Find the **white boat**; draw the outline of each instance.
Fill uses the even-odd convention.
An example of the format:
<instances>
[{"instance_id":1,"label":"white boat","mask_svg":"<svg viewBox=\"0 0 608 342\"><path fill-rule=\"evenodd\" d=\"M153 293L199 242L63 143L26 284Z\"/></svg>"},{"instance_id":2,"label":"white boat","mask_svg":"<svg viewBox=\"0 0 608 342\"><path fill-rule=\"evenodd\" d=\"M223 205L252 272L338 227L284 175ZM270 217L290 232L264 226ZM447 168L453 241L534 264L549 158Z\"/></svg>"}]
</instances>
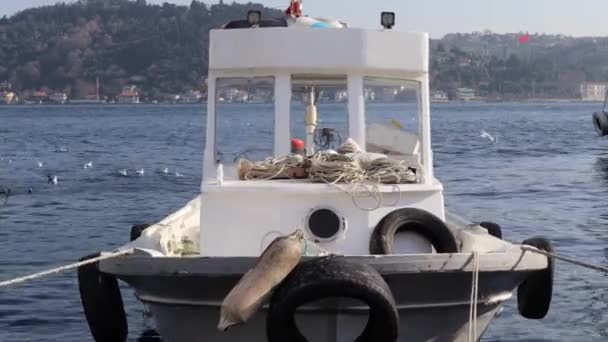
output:
<instances>
[{"instance_id":1,"label":"white boat","mask_svg":"<svg viewBox=\"0 0 608 342\"><path fill-rule=\"evenodd\" d=\"M131 232L132 242L118 249L136 251L131 255L106 260L79 269L79 283L85 314L96 341L126 341L127 325L117 278L133 287L139 300L150 309L164 342L209 341L459 341L477 341L517 288L519 310L525 318L541 319L547 314L552 296L553 260L501 239L500 227L492 223L473 224L448 213L444 207L443 184L435 178L431 146L429 79L429 39L427 33L407 33L390 30L391 13L382 15L385 29L321 28L295 26L270 28L253 24L251 28L211 30L208 93L206 139L201 194L184 207L154 225L135 226ZM274 290L252 321L224 332L217 329L223 299L246 272L255 266L261 253L275 237L289 235L299 228L308 244L316 246ZM247 149L260 131L247 133L232 111L235 106L219 100L225 90L246 88L272 92L275 107L268 112L257 112L253 119L245 109L241 120L268 120L273 135L259 139L272 145L272 165L290 152L292 118L305 118L297 130L306 134L307 178L283 177L285 168L261 179L250 176L247 162L234 163L234 155L243 155L242 150L232 151L228 142L237 139L239 148ZM347 126L341 134L349 137L350 147L362 146L367 152L358 150L331 152L335 130L316 128L327 113L316 107L314 98L323 92L347 90ZM366 91L391 87L416 90L418 95L417 126L407 127L379 120L395 113L395 108L364 101ZM359 177L350 183L313 182L317 158L334 155L355 171L343 177ZM384 169L373 179L370 166L375 160L392 165L403 178L380 178L391 173ZM310 91L308 106L304 112L292 106L292 98ZM541 237L527 240L526 244L550 252L550 243ZM373 114L385 109L377 121L369 124ZM399 119L409 111L398 112Z\"/></svg>"}]
</instances>

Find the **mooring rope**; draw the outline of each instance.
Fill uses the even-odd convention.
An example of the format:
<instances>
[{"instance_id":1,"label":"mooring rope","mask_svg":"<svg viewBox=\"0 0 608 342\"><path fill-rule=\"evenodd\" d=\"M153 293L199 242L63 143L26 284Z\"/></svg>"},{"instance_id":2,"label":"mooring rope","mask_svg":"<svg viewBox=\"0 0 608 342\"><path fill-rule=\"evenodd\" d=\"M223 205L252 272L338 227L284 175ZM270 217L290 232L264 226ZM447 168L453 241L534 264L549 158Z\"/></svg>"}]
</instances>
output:
<instances>
[{"instance_id":1,"label":"mooring rope","mask_svg":"<svg viewBox=\"0 0 608 342\"><path fill-rule=\"evenodd\" d=\"M351 184L361 182L365 176L365 172L358 161L351 156L335 153L319 152L311 157L311 163L309 173L309 178L312 182L336 184L337 183L344 183Z\"/></svg>"},{"instance_id":2,"label":"mooring rope","mask_svg":"<svg viewBox=\"0 0 608 342\"><path fill-rule=\"evenodd\" d=\"M477 338L477 313L478 299L479 277L479 259L478 252L473 251L472 254L473 270L472 274L471 293L470 302L469 319L468 342L475 342Z\"/></svg>"},{"instance_id":3,"label":"mooring rope","mask_svg":"<svg viewBox=\"0 0 608 342\"><path fill-rule=\"evenodd\" d=\"M522 245L521 248L522 250L531 252L539 254L569 263L608 274L608 267L604 266L591 264L568 257L564 256L538 249L534 247L526 245Z\"/></svg>"},{"instance_id":4,"label":"mooring rope","mask_svg":"<svg viewBox=\"0 0 608 342\"><path fill-rule=\"evenodd\" d=\"M96 263L103 260L106 260L126 255L134 254L134 249L129 249L104 255L94 258L71 264L36 273L26 276L16 278L0 282L0 288L18 284L37 279L47 276L57 274L69 270Z\"/></svg>"},{"instance_id":5,"label":"mooring rope","mask_svg":"<svg viewBox=\"0 0 608 342\"><path fill-rule=\"evenodd\" d=\"M293 154L283 156L272 158L268 158L260 162L254 162L244 159L240 159L238 167L240 178L244 180L271 180L280 177L290 177L286 172L288 169L302 166L304 162L304 158L301 156Z\"/></svg>"},{"instance_id":6,"label":"mooring rope","mask_svg":"<svg viewBox=\"0 0 608 342\"><path fill-rule=\"evenodd\" d=\"M417 181L417 176L412 170L405 166L405 162L401 160L396 160L388 158L379 158L364 164L364 169L366 173L366 179L384 184L391 184L414 183Z\"/></svg>"}]
</instances>

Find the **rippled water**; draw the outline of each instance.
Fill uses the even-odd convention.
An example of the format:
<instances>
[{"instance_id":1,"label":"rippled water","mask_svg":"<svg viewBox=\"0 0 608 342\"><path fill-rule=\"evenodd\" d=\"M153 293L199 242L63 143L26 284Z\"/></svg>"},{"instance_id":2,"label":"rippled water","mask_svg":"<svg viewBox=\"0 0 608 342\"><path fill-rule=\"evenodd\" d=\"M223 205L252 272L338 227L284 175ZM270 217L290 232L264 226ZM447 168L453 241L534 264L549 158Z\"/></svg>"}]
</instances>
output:
<instances>
[{"instance_id":1,"label":"rippled water","mask_svg":"<svg viewBox=\"0 0 608 342\"><path fill-rule=\"evenodd\" d=\"M199 191L202 157L204 108L193 106L0 107L0 185L10 186L14 193L5 205L0 205L0 280L72 261L91 252L118 246L127 241L131 224L158 220L184 204ZM446 203L451 210L475 220L492 220L502 225L506 239L517 242L539 234L551 238L559 252L597 263L607 263L608 183L608 141L595 137L590 116L598 104L446 104L433 107L433 135L436 170L445 187ZM484 341L608 341L607 281L605 276L558 262L556 285L551 312L544 321L528 321L518 316L514 300L510 301L501 317L493 323L485 336ZM0 291L0 341L91 341L80 304L75 273L68 273ZM128 289L124 289L131 338L134 342L146 328L141 307ZM480 136L483 129L498 139L495 144ZM59 185L47 184L48 173L58 175ZM128 169L128 177L118 175L121 169ZM142 177L134 172L142 167L146 171ZM83 165L90 161L94 167L85 169Z\"/></svg>"}]
</instances>

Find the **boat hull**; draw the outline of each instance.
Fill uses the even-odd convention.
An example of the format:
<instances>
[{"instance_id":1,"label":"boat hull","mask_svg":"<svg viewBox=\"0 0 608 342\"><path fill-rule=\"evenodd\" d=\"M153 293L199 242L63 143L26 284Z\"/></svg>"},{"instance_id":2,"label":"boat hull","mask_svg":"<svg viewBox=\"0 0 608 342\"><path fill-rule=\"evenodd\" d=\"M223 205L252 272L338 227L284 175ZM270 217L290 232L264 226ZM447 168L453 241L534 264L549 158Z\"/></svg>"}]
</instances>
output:
<instances>
[{"instance_id":1,"label":"boat hull","mask_svg":"<svg viewBox=\"0 0 608 342\"><path fill-rule=\"evenodd\" d=\"M222 300L246 270L254 265L255 258L153 258L131 257L123 259L111 260L101 264L102 271L114 274L135 288L138 298L150 308L156 322L157 327L165 342L204 341L266 341L266 306L248 324L232 328L226 332L217 331ZM400 319L399 341L468 341L470 302L472 286L472 254L424 255L373 257L346 257L352 261L368 263L380 273L390 287L396 303ZM513 291L530 273L547 267L546 257L523 252L518 253L492 253L479 256L480 260L477 315L477 341L499 311L503 303L511 297ZM368 309L362 305L347 299L330 299L300 308L296 316L296 321L304 334L310 341L354 341L367 322Z\"/></svg>"}]
</instances>

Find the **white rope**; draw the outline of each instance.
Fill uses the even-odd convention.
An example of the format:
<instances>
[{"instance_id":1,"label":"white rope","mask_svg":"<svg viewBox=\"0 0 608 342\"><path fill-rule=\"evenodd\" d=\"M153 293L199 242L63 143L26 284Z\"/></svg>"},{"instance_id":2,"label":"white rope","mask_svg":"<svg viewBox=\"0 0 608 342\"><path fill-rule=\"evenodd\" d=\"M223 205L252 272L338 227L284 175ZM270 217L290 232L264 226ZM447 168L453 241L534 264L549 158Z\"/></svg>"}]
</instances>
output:
<instances>
[{"instance_id":1,"label":"white rope","mask_svg":"<svg viewBox=\"0 0 608 342\"><path fill-rule=\"evenodd\" d=\"M358 161L350 156L335 153L319 152L311 157L311 163L309 173L309 179L313 182L334 184L339 183L345 183L349 184L358 183L364 180L365 176L365 172Z\"/></svg>"},{"instance_id":2,"label":"white rope","mask_svg":"<svg viewBox=\"0 0 608 342\"><path fill-rule=\"evenodd\" d=\"M409 168L405 165L405 161L386 158L379 158L364 164L364 168L366 172L366 179L384 184L393 184L414 183L418 180L416 174Z\"/></svg>"},{"instance_id":3,"label":"white rope","mask_svg":"<svg viewBox=\"0 0 608 342\"><path fill-rule=\"evenodd\" d=\"M469 321L468 342L475 342L477 338L477 314L478 298L479 276L479 258L478 253L474 251L472 254L473 269L472 276L471 295L470 300Z\"/></svg>"},{"instance_id":4,"label":"white rope","mask_svg":"<svg viewBox=\"0 0 608 342\"><path fill-rule=\"evenodd\" d=\"M291 168L303 167L304 163L304 158L301 156L293 154L274 158L268 158L263 161L258 162L254 162L244 159L239 160L238 166L240 179L245 180L270 180L280 178L291 178L285 171Z\"/></svg>"},{"instance_id":5,"label":"white rope","mask_svg":"<svg viewBox=\"0 0 608 342\"><path fill-rule=\"evenodd\" d=\"M608 267L604 266L591 264L577 260L572 258L559 255L542 250L536 248L531 246L526 245L522 245L521 248L522 250L532 252L566 262L576 265L608 274Z\"/></svg>"},{"instance_id":6,"label":"white rope","mask_svg":"<svg viewBox=\"0 0 608 342\"><path fill-rule=\"evenodd\" d=\"M37 279L47 276L57 274L69 270L79 268L79 267L95 263L100 261L114 258L126 255L133 254L134 250L130 249L128 250L120 251L109 254L103 255L99 257L63 266L40 272L26 276L21 277L1 282L0 283L0 288L18 284Z\"/></svg>"}]
</instances>

